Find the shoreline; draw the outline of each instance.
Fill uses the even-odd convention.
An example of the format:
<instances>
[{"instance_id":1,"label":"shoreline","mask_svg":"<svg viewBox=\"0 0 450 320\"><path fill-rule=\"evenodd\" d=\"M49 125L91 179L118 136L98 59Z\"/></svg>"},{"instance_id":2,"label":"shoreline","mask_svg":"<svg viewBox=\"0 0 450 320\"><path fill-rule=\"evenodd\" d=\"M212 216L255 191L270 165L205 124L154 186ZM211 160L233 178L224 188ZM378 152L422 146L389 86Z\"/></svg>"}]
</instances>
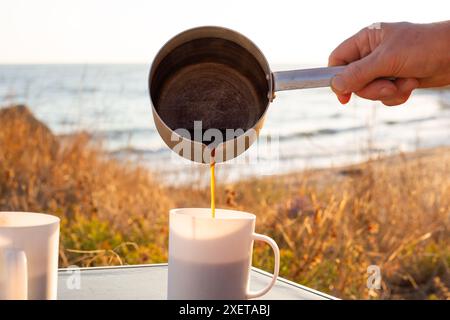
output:
<instances>
[{"instance_id":1,"label":"shoreline","mask_svg":"<svg viewBox=\"0 0 450 320\"><path fill-rule=\"evenodd\" d=\"M437 147L424 148L413 151L399 152L392 154L379 156L366 160L352 164L343 165L332 167L315 168L302 170L295 170L291 172L278 175L279 178L284 179L298 179L299 175L302 175L306 173L310 176L351 176L355 177L361 174L361 171L369 165L378 166L380 165L395 164L402 161L416 161L428 158L439 158L443 157L450 162L450 146L439 146Z\"/></svg>"},{"instance_id":2,"label":"shoreline","mask_svg":"<svg viewBox=\"0 0 450 320\"><path fill-rule=\"evenodd\" d=\"M428 147L406 152L401 151L392 153L373 156L368 156L369 159L331 166L311 166L303 168L292 168L279 173L261 174L254 172L243 175L239 173L246 171L250 167L243 164L234 166L224 163L216 165L216 175L218 184L236 184L247 181L260 180L262 181L274 179L287 180L294 180L306 174L310 177L317 176L324 176L328 179L333 177L346 176L358 176L363 168L369 165L385 164L408 160L414 161L418 159L445 157L450 163L450 146L439 146L435 147ZM183 164L179 165L173 165L170 170L159 170L152 168L144 161L137 161L136 165L146 168L156 177L161 177L161 184L171 187L183 187L192 183L197 184L201 187L207 187L209 184L209 166L196 164L191 166ZM128 161L126 158L122 161Z\"/></svg>"}]
</instances>

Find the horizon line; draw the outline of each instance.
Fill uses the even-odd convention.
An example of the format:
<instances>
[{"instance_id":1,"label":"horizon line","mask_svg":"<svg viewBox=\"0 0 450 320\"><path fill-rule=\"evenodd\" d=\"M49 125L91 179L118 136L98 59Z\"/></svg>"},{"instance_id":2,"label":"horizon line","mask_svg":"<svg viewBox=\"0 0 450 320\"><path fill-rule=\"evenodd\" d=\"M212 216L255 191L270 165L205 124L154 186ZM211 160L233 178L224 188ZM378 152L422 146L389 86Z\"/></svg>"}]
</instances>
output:
<instances>
[{"instance_id":1,"label":"horizon line","mask_svg":"<svg viewBox=\"0 0 450 320\"><path fill-rule=\"evenodd\" d=\"M119 62L121 61L113 62L52 62L0 62L0 67L15 66L56 66L58 65L73 66L106 65L131 65L129 66L138 65L145 65L150 66L152 63L152 61L148 62ZM313 61L307 62L277 62L269 63L269 67L279 67L282 69L285 67L293 68L293 67L298 69L303 68L326 67L328 63L323 63L321 64ZM271 70L274 71L281 71L279 70Z\"/></svg>"}]
</instances>

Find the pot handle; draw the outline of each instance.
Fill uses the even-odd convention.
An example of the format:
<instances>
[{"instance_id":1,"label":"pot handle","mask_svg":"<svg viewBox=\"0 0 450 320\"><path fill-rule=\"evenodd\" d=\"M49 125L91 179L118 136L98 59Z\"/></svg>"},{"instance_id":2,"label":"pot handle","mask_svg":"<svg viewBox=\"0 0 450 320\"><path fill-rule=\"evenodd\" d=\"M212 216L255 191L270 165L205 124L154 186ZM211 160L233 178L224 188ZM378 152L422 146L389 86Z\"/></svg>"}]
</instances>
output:
<instances>
[{"instance_id":1,"label":"pot handle","mask_svg":"<svg viewBox=\"0 0 450 320\"><path fill-rule=\"evenodd\" d=\"M331 83L331 79L336 75L340 73L344 70L345 66L336 66L334 67L326 67L307 69L297 70L281 71L273 73L274 91L281 91L299 89L310 88L329 87Z\"/></svg>"},{"instance_id":2,"label":"pot handle","mask_svg":"<svg viewBox=\"0 0 450 320\"><path fill-rule=\"evenodd\" d=\"M274 72L273 75L273 83L274 92L279 91L310 88L329 87L331 84L331 79L336 75L342 72L347 66L335 66L333 67L326 67L307 69L294 70ZM393 77L382 77L379 79L383 79L393 81L397 78Z\"/></svg>"}]
</instances>

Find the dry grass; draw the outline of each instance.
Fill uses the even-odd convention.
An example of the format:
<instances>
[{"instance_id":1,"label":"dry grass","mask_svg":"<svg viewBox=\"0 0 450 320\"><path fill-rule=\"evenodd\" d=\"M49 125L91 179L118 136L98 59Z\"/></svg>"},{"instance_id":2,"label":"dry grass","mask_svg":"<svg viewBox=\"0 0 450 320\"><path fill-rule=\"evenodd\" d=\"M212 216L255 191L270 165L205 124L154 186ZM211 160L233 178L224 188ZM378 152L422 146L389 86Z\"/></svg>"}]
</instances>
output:
<instances>
[{"instance_id":1,"label":"dry grass","mask_svg":"<svg viewBox=\"0 0 450 320\"><path fill-rule=\"evenodd\" d=\"M281 275L298 282L343 298L389 298L450 299L450 238L449 234L450 202L450 148L441 148L374 161L343 169L304 172L293 175L248 180L226 186L218 185L218 207L234 208L254 212L258 215L257 231L274 237L282 251ZM25 108L0 110L0 210L18 210L50 212L62 216L60 264L64 266L74 264L87 266L111 264L163 262L167 257L167 213L169 208L183 206L209 206L209 192L207 187L164 187L145 170L136 165L119 163L106 157L90 144L88 136L82 135L63 141L54 137L49 130L35 121ZM379 265L383 277L381 290L368 290L366 286L368 265ZM272 263L270 250L264 246L256 245L253 264L270 271Z\"/></svg>"},{"instance_id":2,"label":"dry grass","mask_svg":"<svg viewBox=\"0 0 450 320\"><path fill-rule=\"evenodd\" d=\"M106 264L150 262L159 262L166 261L167 231L167 218L165 214L173 205L167 195L166 190L153 180L147 171L133 165L120 163L109 159L89 145L89 137L83 134L61 141L57 140L46 127L36 121L25 107L0 110L0 210L13 210L47 212L58 215L62 218L60 259L62 266L73 264L88 266ZM92 253L79 254L80 250ZM128 243L130 239L137 244Z\"/></svg>"}]
</instances>

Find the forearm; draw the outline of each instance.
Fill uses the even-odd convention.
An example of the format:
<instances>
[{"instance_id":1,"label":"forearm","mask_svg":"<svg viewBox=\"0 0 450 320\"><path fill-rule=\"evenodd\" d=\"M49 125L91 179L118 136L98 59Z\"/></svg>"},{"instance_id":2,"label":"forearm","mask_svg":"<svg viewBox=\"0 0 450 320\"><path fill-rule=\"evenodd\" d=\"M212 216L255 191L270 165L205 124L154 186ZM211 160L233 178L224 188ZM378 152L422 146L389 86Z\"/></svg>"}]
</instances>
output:
<instances>
[{"instance_id":1,"label":"forearm","mask_svg":"<svg viewBox=\"0 0 450 320\"><path fill-rule=\"evenodd\" d=\"M436 51L431 53L432 57L435 59L437 67L437 72L434 83L428 83L425 80L423 84L421 82L421 87L437 86L441 86L450 85L450 20L448 21L437 22L431 24L432 26L433 32L431 36L432 40L436 45Z\"/></svg>"}]
</instances>

